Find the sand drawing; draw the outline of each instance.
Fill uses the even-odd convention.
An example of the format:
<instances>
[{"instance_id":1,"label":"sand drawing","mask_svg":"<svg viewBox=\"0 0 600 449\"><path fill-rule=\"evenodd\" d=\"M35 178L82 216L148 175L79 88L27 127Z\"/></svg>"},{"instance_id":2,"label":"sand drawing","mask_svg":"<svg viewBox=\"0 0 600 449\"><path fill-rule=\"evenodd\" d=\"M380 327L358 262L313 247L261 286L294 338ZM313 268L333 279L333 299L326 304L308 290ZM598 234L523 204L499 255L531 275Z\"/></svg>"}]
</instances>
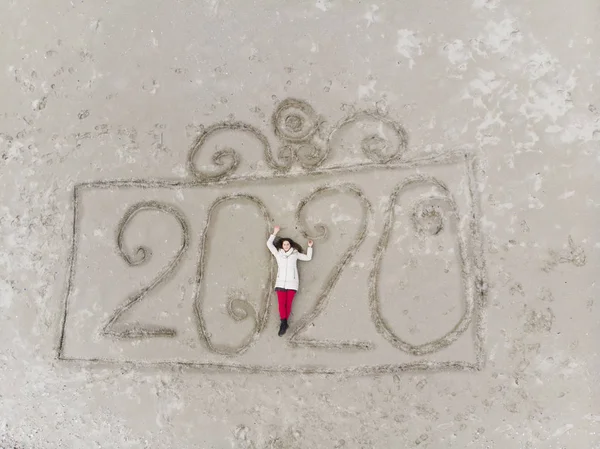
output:
<instances>
[{"instance_id":1,"label":"sand drawing","mask_svg":"<svg viewBox=\"0 0 600 449\"><path fill-rule=\"evenodd\" d=\"M383 138L379 132L375 133L371 133L362 139L361 143L361 147L365 155L371 160L376 163L385 164L401 159L408 144L408 135L404 128L398 123L383 115L378 112L372 111L359 111L342 120L334 129L330 135L329 140L330 142L335 135L342 132L345 128L354 124L366 121L375 121L379 126L391 129L397 138L397 142L395 146L388 140Z\"/></svg>"},{"instance_id":2,"label":"sand drawing","mask_svg":"<svg viewBox=\"0 0 600 449\"><path fill-rule=\"evenodd\" d=\"M181 245L176 255L151 283L132 295L120 306L114 312L101 331L102 334L122 338L138 338L164 336L171 337L175 335L177 331L168 328L147 326L128 326L120 330L115 329L121 316L127 311L133 308L135 304L142 301L150 291L165 281L176 269L189 244L189 227L183 214L174 206L154 201L148 201L133 205L127 210L118 227L117 234L117 245L119 253L129 266L138 266L148 262L151 256L151 250L147 247L141 246L137 248L134 255L130 255L124 247L124 233L130 221L139 213L145 210L155 210L171 214L177 219L182 231L182 238Z\"/></svg>"},{"instance_id":3,"label":"sand drawing","mask_svg":"<svg viewBox=\"0 0 600 449\"><path fill-rule=\"evenodd\" d=\"M211 135L227 130L236 130L248 133L254 136L263 144L265 160L274 166L270 150L270 146L266 137L259 130L252 126L241 122L222 122L208 127L205 131L200 134L194 143L188 155L188 171L199 180L220 180L236 170L240 162L240 156L234 149L228 148L220 150L214 153L212 159L215 165L224 168L214 173L204 173L197 169L194 160L196 155L200 150Z\"/></svg>"},{"instance_id":4,"label":"sand drawing","mask_svg":"<svg viewBox=\"0 0 600 449\"><path fill-rule=\"evenodd\" d=\"M393 131L397 140L396 146L374 131L362 139L361 144L362 151L372 162L381 166L401 159L408 144L408 134L401 125L376 111L360 111L345 118L327 132L311 106L303 100L289 98L282 101L273 113L272 122L275 134L282 143L275 159L270 143L266 136L254 126L241 122L221 122L210 126L197 137L188 155L188 170L198 181L217 181L227 178L233 179L232 175L238 169L241 156L235 149L227 148L217 150L212 156L213 163L221 169L210 173L200 171L196 166L195 160L198 154L212 135L225 131L239 131L252 135L262 144L264 160L270 168L281 174L289 171L297 161L304 170L315 170L325 163L331 153L333 140L348 127L358 123L370 121ZM349 166L336 167L348 170ZM326 136L321 136L322 131Z\"/></svg>"},{"instance_id":5,"label":"sand drawing","mask_svg":"<svg viewBox=\"0 0 600 449\"><path fill-rule=\"evenodd\" d=\"M473 153L464 149L442 153L408 153L408 133L398 122L376 111L362 111L351 114L331 126L306 101L290 98L279 103L272 115L271 125L278 144L274 147L262 131L250 124L234 121L220 122L204 128L193 143L187 157L188 179L125 179L93 181L76 184L73 193L73 237L57 354L60 361L124 363L106 356L70 356L68 349L72 300L74 293L82 233L82 192L142 189L213 189L223 186L230 190L206 203L206 215L198 236L197 252L192 253L196 264L193 280L193 307L189 312L201 349L196 360L124 360L138 366L177 366L227 372L264 373L270 372L368 375L409 371L476 371L484 368L487 290L486 271L480 227L479 190L477 185L478 161ZM275 263L271 259L261 278L262 292L251 301L243 290L230 287L220 300L228 318L235 323L252 323L252 328L237 345L216 343L208 329L205 315L208 249L219 212L223 207L249 206L264 223L264 239L274 224L273 210L269 210L267 198L244 192L245 187L283 178L288 183L309 179L314 184L309 194L300 198L294 214L295 227L304 238L323 241L329 233L338 231L318 222L310 230L306 218L311 205L324 197L340 195L356 203L360 212L356 231L351 231L348 247L336 248L336 261L332 267L323 267L323 279L311 309L299 316L284 339L278 340L290 351L310 350L368 354L380 346L387 345L414 359L404 362L333 367L321 364L265 365L235 361L240 357L251 357L251 351L261 340L273 309ZM431 189L411 203L408 213L411 232L423 239L437 236L452 223L465 232L457 232L456 248L464 308L461 316L448 333L425 343L414 345L402 339L383 316L379 289L381 270L389 244L398 200L413 186L424 186ZM377 341L354 339L316 339L307 336L307 330L331 304L332 294L344 270L349 266L370 232L376 211L360 183L331 180L337 175L374 172L378 170L398 170L398 180L391 191L382 217L383 229L378 228L365 288L367 295L351 299L366 305ZM96 332L101 338L117 341L165 338L173 342L179 331L174 328L143 324L127 324L127 318L144 299L178 271L190 246L193 224L177 206L166 201L144 200L135 203L128 208L115 229L117 254L131 268L144 266L152 257L150 246L138 246L132 250L126 248L125 233L134 218L147 210L167 214L176 220L180 228L180 242L174 255L147 285L126 297ZM267 169L238 174L248 155L230 146L215 148L211 158L213 169L208 170L197 163L198 154L208 151L208 139L220 133L242 133L259 143ZM464 169L468 210L460 210L454 195L446 183L434 176L422 173L401 174L401 170L453 164ZM474 343L475 362L423 360L423 356L438 352L451 345L470 329ZM332 156L338 156L338 138L358 134L362 162L332 162ZM211 354L210 360L204 360L202 354Z\"/></svg>"},{"instance_id":6,"label":"sand drawing","mask_svg":"<svg viewBox=\"0 0 600 449\"><path fill-rule=\"evenodd\" d=\"M319 133L322 124L314 110L308 103L302 100L291 98L287 98L278 105L272 116L272 122L275 134L283 143L278 153L279 159L284 162L283 168L287 170L291 168L294 162L298 162L305 170L315 169L325 162L329 155L330 146L320 138Z\"/></svg>"},{"instance_id":7,"label":"sand drawing","mask_svg":"<svg viewBox=\"0 0 600 449\"><path fill-rule=\"evenodd\" d=\"M301 232L305 238L317 240L324 238L328 231L326 226L318 223L315 227L318 232L314 235L306 231L302 221L303 210L315 198L324 193L333 191L352 195L360 201L363 214L360 227L354 240L328 275L323 288L318 295L317 301L313 309L300 319L299 323L292 327L289 340L291 346L302 346L333 349L351 348L356 349L372 349L372 342L318 340L312 339L302 339L298 337L323 311L327 307L330 297L330 293L337 283L343 270L347 265L366 237L368 226L372 213L372 206L361 190L357 186L350 184L342 184L333 186L321 186L300 202L295 215L296 221L300 226Z\"/></svg>"},{"instance_id":8,"label":"sand drawing","mask_svg":"<svg viewBox=\"0 0 600 449\"><path fill-rule=\"evenodd\" d=\"M272 220L263 202L254 196L243 194L236 194L221 197L210 206L206 223L200 240L199 257L196 279L196 291L194 297L194 309L199 331L199 335L210 351L224 355L235 355L244 352L258 338L266 323L270 306L271 290L265 291L259 310L257 312L252 305L242 299L240 294L231 295L227 301L227 309L229 316L237 322L248 318L254 319L254 330L245 340L242 344L237 347L215 345L212 341L207 329L202 309L204 296L202 292L202 288L206 262L206 243L215 211L226 202L248 201L256 205L260 211L265 221L265 229L267 233L272 225ZM272 286L276 269L272 260L268 276L267 284Z\"/></svg>"},{"instance_id":9,"label":"sand drawing","mask_svg":"<svg viewBox=\"0 0 600 449\"><path fill-rule=\"evenodd\" d=\"M373 268L371 272L369 283L369 304L373 321L379 333L395 347L413 355L422 355L438 351L454 342L467 329L471 322L474 302L474 281L467 253L467 244L458 232L459 260L465 294L466 307L463 314L459 321L450 332L434 341L419 345L412 345L397 336L381 314L378 290L378 279L380 271L381 259L388 245L390 233L394 222L394 208L399 195L409 186L413 184L429 184L434 186L441 192L436 195L422 195L413 206L412 220L417 232L429 232L433 235L437 235L443 227L443 216L432 204L435 200L445 202L450 210L448 214L457 219L457 204L448 189L442 182L430 176L422 175L414 175L406 178L394 189L386 211L387 218L383 232L375 251Z\"/></svg>"}]
</instances>

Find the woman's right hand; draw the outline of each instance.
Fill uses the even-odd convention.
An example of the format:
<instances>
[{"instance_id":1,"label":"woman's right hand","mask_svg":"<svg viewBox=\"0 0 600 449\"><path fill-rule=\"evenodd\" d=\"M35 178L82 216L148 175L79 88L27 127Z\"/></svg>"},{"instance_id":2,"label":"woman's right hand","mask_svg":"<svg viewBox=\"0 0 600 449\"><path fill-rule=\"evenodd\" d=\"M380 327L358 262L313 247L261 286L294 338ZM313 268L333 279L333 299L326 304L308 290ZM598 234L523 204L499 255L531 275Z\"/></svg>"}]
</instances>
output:
<instances>
[{"instance_id":1,"label":"woman's right hand","mask_svg":"<svg viewBox=\"0 0 600 449\"><path fill-rule=\"evenodd\" d=\"M275 235L280 231L280 227L279 226L275 226L273 232L274 236Z\"/></svg>"}]
</instances>

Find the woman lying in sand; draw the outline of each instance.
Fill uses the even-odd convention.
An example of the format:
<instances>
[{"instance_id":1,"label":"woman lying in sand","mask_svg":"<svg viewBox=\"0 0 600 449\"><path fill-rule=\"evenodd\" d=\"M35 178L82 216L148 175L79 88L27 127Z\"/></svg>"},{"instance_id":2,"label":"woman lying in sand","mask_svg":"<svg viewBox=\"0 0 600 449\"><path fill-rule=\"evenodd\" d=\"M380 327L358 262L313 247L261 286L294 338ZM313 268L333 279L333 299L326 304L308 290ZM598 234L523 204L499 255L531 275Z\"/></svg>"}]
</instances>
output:
<instances>
[{"instance_id":1,"label":"woman lying in sand","mask_svg":"<svg viewBox=\"0 0 600 449\"><path fill-rule=\"evenodd\" d=\"M312 251L313 241L309 239L307 254L303 254L301 246L289 238L280 238L274 243L275 237L280 230L280 226L275 226L273 232L270 236L267 242L267 246L276 259L278 266L278 270L275 288L278 298L279 310L281 321L280 328L278 334L280 336L284 335L288 327L288 319L290 315L292 307L292 303L299 286L299 277L297 267L297 260L310 261L312 258Z\"/></svg>"}]
</instances>

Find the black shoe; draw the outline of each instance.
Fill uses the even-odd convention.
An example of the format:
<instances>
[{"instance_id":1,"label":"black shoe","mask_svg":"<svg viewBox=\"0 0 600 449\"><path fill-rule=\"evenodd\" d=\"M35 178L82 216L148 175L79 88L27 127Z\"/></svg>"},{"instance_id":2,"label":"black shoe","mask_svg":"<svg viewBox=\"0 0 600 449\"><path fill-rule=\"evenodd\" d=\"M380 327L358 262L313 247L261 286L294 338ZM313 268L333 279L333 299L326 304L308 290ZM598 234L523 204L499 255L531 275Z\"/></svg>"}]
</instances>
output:
<instances>
[{"instance_id":1,"label":"black shoe","mask_svg":"<svg viewBox=\"0 0 600 449\"><path fill-rule=\"evenodd\" d=\"M281 321L280 328L278 334L279 336L283 336L288 328L287 319L282 319Z\"/></svg>"}]
</instances>

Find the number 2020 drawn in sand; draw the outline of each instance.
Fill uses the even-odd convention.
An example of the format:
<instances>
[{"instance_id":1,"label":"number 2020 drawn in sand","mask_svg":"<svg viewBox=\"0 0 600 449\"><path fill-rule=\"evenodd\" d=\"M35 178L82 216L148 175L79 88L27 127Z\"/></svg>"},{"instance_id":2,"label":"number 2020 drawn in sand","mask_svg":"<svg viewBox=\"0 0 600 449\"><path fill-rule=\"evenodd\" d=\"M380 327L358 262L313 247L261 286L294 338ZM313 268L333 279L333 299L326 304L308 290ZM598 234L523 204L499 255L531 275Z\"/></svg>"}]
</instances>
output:
<instances>
[{"instance_id":1,"label":"number 2020 drawn in sand","mask_svg":"<svg viewBox=\"0 0 600 449\"><path fill-rule=\"evenodd\" d=\"M247 123L230 121L218 123L201 130L187 157L188 179L126 179L86 182L74 186L73 240L58 353L59 360L101 363L189 367L210 370L253 373L276 372L365 375L409 371L475 371L484 368L486 282L476 176L478 163L473 151L463 148L438 154L408 150L408 134L401 125L378 111L359 111L330 126L305 101L289 98L278 104L271 119L277 146L259 129ZM277 267L265 244L274 224L282 225L282 235L315 241L314 260L300 265L301 286L295 300L288 333L282 338L277 336L278 319L273 285Z\"/></svg>"}]
</instances>

